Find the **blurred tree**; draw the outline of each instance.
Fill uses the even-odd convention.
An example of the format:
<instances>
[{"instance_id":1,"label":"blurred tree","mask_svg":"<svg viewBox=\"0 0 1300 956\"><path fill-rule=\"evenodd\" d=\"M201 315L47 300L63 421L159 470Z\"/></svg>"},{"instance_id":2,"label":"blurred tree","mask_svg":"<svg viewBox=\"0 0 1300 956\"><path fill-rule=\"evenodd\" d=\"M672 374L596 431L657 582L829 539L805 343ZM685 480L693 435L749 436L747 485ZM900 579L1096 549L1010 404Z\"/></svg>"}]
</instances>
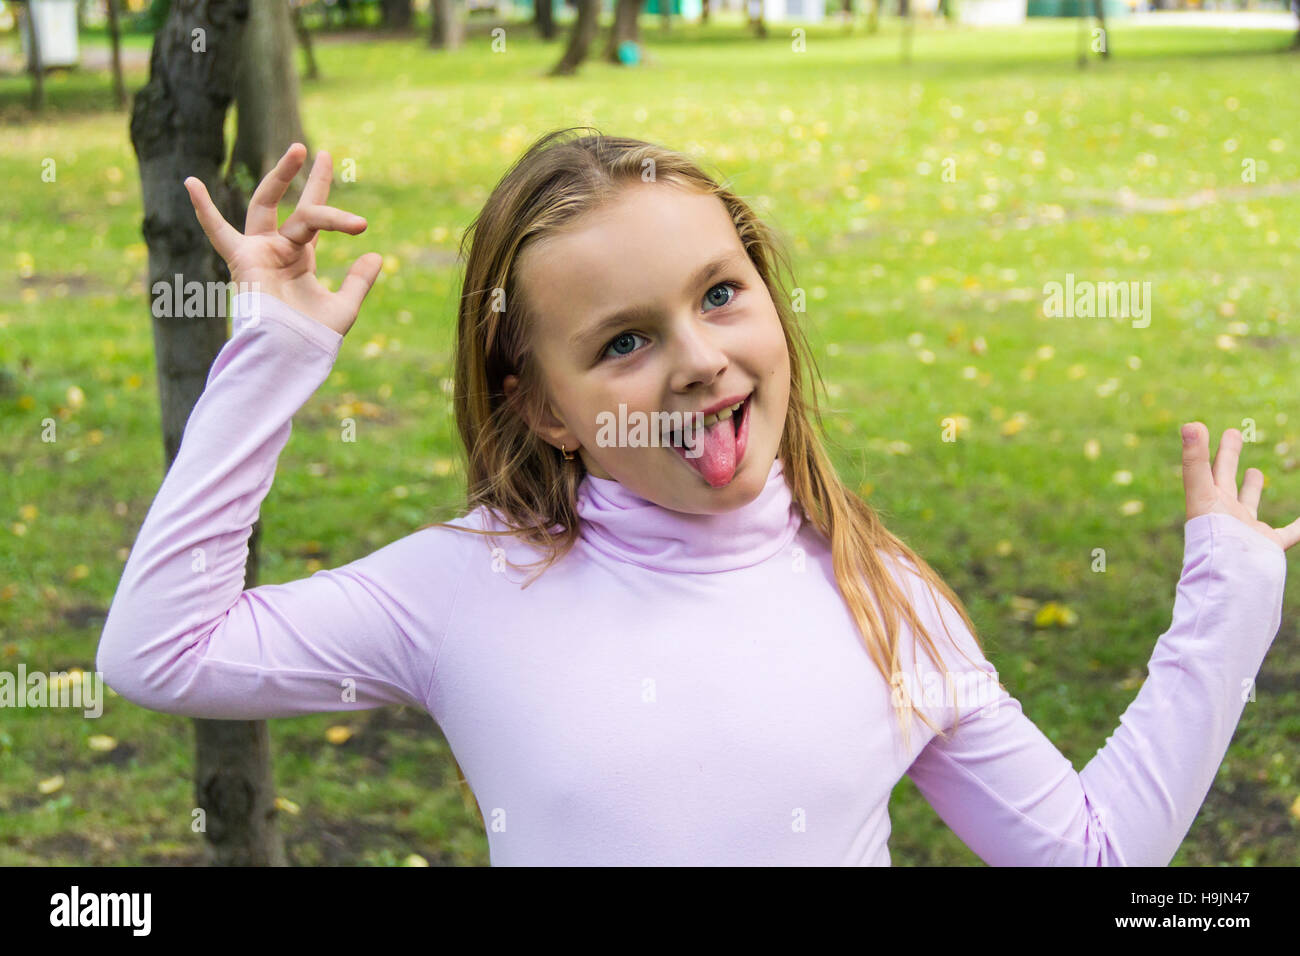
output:
<instances>
[{"instance_id":1,"label":"blurred tree","mask_svg":"<svg viewBox=\"0 0 1300 956\"><path fill-rule=\"evenodd\" d=\"M561 59L551 71L551 75L573 75L586 58L591 42L599 28L600 0L578 0L578 14L574 22L567 47Z\"/></svg>"},{"instance_id":2,"label":"blurred tree","mask_svg":"<svg viewBox=\"0 0 1300 956\"><path fill-rule=\"evenodd\" d=\"M225 116L235 94L250 0L175 0L152 47L149 80L133 97L129 131L140 169L144 212L142 230L148 251L148 289L179 274L185 282L230 282L229 270L200 227L183 181L190 174L202 180L227 222L244 224L248 202L231 175L222 175ZM215 865L286 866L283 842L277 823L267 722L194 719L196 805L203 810L209 863ZM222 315L152 317L166 469L173 463L188 417L203 390L213 361L227 339L227 317ZM256 586L260 520L253 525L248 548L245 586Z\"/></svg>"},{"instance_id":3,"label":"blurred tree","mask_svg":"<svg viewBox=\"0 0 1300 956\"><path fill-rule=\"evenodd\" d=\"M552 40L556 35L557 31L554 17L553 4L552 0L534 0L534 20L539 37L546 40Z\"/></svg>"},{"instance_id":4,"label":"blurred tree","mask_svg":"<svg viewBox=\"0 0 1300 956\"><path fill-rule=\"evenodd\" d=\"M292 6L291 10L294 30L300 47L304 51L306 66L306 79L315 80L319 78L319 71L313 48L309 31L306 26L303 16L303 9L310 0L291 0Z\"/></svg>"},{"instance_id":5,"label":"blurred tree","mask_svg":"<svg viewBox=\"0 0 1300 956\"><path fill-rule=\"evenodd\" d=\"M464 42L465 26L457 0L431 0L431 25L430 46L438 49L451 50L459 49Z\"/></svg>"},{"instance_id":6,"label":"blurred tree","mask_svg":"<svg viewBox=\"0 0 1300 956\"><path fill-rule=\"evenodd\" d=\"M111 44L111 66L113 75L114 93L114 99L117 110L124 109L127 104L127 99L122 68L121 54L120 31L117 4L117 0L106 0L107 18Z\"/></svg>"},{"instance_id":7,"label":"blurred tree","mask_svg":"<svg viewBox=\"0 0 1300 956\"><path fill-rule=\"evenodd\" d=\"M644 0L616 0L614 21L610 28L608 40L604 53L605 59L612 63L622 65L624 61L623 56L623 44L631 44L635 49L634 55L637 62L641 60L639 30L639 17ZM661 5L666 6L669 0L660 0Z\"/></svg>"},{"instance_id":8,"label":"blurred tree","mask_svg":"<svg viewBox=\"0 0 1300 956\"><path fill-rule=\"evenodd\" d=\"M234 174L250 192L277 163L291 144L301 142L306 146L308 158L290 189L295 196L304 186L312 164L313 149L303 129L298 102L298 78L295 57L297 47L289 0L250 0L236 82L237 130L231 160Z\"/></svg>"},{"instance_id":9,"label":"blurred tree","mask_svg":"<svg viewBox=\"0 0 1300 956\"><path fill-rule=\"evenodd\" d=\"M413 17L412 0L381 0L382 22L391 29L400 30L408 29L411 25Z\"/></svg>"}]
</instances>

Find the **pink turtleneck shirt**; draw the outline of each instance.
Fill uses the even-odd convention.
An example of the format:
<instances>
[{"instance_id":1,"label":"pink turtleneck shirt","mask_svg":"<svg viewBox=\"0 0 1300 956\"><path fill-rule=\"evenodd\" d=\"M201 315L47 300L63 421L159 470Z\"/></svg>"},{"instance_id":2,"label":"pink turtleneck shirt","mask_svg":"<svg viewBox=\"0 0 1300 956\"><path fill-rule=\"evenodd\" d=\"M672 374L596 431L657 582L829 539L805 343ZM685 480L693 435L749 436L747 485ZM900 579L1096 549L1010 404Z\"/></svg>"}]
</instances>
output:
<instances>
[{"instance_id":1,"label":"pink turtleneck shirt","mask_svg":"<svg viewBox=\"0 0 1300 956\"><path fill-rule=\"evenodd\" d=\"M915 654L905 622L899 648L917 707L952 735L937 736L915 717L905 746L887 684L869 657L835 584L828 545L801 517L777 460L759 497L734 512L709 517L672 512L636 496L615 481L586 476L580 487L581 541L566 558L521 590L526 573L508 567L536 558L520 542L436 528L418 530L354 562L286 584L242 588L247 541L297 411L329 376L343 337L270 296L236 296L233 334L216 358L179 450L131 550L102 635L96 666L120 696L158 712L209 718L255 719L403 704L426 709L441 727L479 802L493 865L889 865L890 792L907 774L956 835L992 865L1166 865L1187 832L1215 776L1280 620L1287 560L1280 546L1232 517L1212 513L1185 522L1185 562L1174 600L1171 627L1156 641L1145 682L1106 743L1079 773L1003 690L945 694L927 654ZM934 602L913 569L891 565L955 674L995 675L951 606L941 602L950 635L981 665L977 673L947 640ZM481 508L456 522L476 528L493 521Z\"/></svg>"}]
</instances>

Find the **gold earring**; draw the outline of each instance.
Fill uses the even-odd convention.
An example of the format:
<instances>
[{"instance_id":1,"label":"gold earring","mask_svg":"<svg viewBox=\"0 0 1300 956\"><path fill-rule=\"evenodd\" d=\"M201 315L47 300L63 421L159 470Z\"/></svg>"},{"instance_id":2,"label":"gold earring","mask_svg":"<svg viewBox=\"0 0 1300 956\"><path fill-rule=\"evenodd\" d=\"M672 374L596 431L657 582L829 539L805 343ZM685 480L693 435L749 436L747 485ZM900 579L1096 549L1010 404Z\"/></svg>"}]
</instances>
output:
<instances>
[{"instance_id":1,"label":"gold earring","mask_svg":"<svg viewBox=\"0 0 1300 956\"><path fill-rule=\"evenodd\" d=\"M562 443L561 449L564 460L568 461L570 460L574 460L576 457L574 453L567 452L565 449L565 445Z\"/></svg>"}]
</instances>

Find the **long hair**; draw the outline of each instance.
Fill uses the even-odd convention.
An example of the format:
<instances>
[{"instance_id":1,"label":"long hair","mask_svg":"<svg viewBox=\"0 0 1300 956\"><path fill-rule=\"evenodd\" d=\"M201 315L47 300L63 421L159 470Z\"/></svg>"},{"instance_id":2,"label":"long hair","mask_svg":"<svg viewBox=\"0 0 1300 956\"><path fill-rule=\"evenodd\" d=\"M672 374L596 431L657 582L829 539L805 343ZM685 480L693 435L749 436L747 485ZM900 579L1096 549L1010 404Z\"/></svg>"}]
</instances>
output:
<instances>
[{"instance_id":1,"label":"long hair","mask_svg":"<svg viewBox=\"0 0 1300 956\"><path fill-rule=\"evenodd\" d=\"M841 481L821 441L824 428L809 372L825 387L802 328L796 320L778 266L792 276L788 255L776 236L746 203L684 155L644 140L600 135L568 136L591 127L573 127L548 132L533 143L500 180L461 241L465 272L459 305L454 377L454 412L467 460L467 510L486 509L505 527L501 530L438 522L429 524L477 534L511 536L543 555L524 587L568 553L580 536L576 499L585 468L580 457L569 460L531 430L548 398L533 346L534 314L516 270L524 249L616 197L620 189L635 182L653 181L716 196L724 204L747 253L776 305L791 360L790 400L778 453L796 505L830 545L836 583L856 624L865 649L890 687L905 741L909 741L913 704L899 668L898 625L901 616L933 657L937 652L930 636L885 562L891 556L912 565L919 579L943 596L955 609L982 652L983 648L961 600L923 559L884 526L872 508ZM507 397L502 382L508 374L518 376L517 388ZM920 711L918 717L937 733L945 734Z\"/></svg>"}]
</instances>

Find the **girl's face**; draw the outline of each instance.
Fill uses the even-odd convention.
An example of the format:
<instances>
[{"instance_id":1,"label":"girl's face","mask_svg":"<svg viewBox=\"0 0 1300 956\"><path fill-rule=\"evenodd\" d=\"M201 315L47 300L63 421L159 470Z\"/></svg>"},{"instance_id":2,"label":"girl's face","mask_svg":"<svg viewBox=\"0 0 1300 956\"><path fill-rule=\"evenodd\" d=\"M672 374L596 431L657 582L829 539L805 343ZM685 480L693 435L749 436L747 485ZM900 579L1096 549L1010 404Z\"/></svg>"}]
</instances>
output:
<instances>
[{"instance_id":1,"label":"girl's face","mask_svg":"<svg viewBox=\"0 0 1300 956\"><path fill-rule=\"evenodd\" d=\"M626 187L613 202L582 217L575 225L524 250L517 270L537 317L536 349L550 401L544 420L532 423L534 430L557 448L577 449L589 473L621 482L633 493L670 510L700 514L724 513L751 502L763 489L779 448L789 400L790 365L779 315L765 285L747 255L724 206L717 197L663 184L639 182ZM695 413L746 400L739 412L700 429ZM673 421L686 426L675 449L662 434L663 426ZM515 375L504 380L507 394L518 386ZM627 424L621 441L620 418Z\"/></svg>"}]
</instances>

